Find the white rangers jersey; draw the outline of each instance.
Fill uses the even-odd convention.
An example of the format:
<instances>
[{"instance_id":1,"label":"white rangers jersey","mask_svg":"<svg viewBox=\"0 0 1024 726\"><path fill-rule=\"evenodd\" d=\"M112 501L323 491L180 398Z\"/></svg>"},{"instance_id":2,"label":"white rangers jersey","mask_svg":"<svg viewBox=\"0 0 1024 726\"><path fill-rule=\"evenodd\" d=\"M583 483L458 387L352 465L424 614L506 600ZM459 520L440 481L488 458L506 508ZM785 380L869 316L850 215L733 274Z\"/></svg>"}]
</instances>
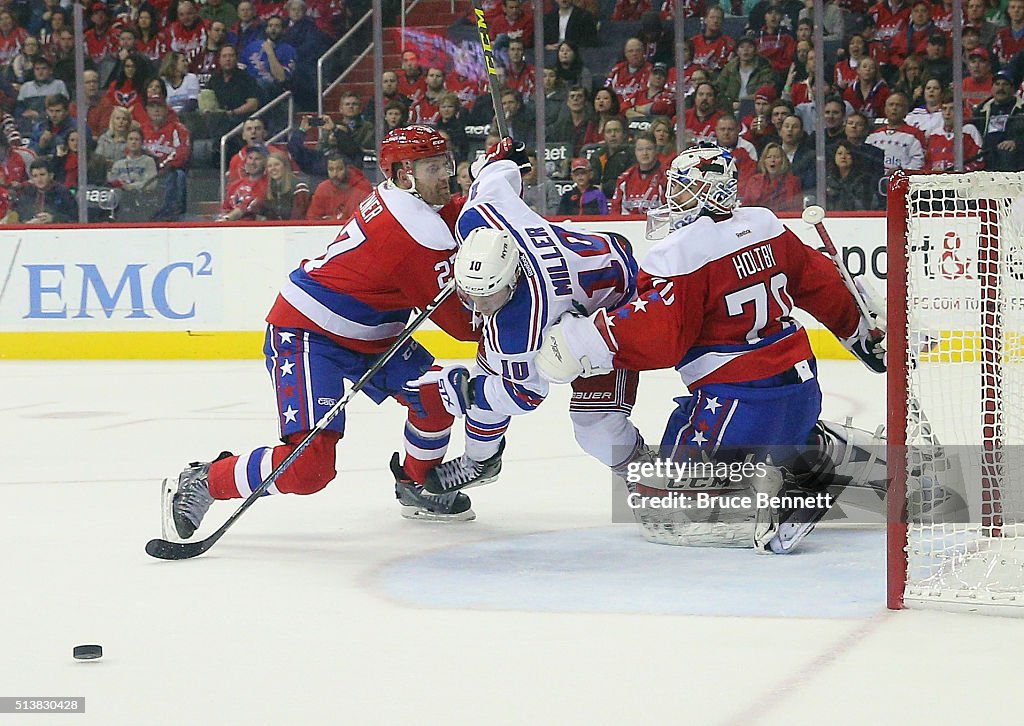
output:
<instances>
[{"instance_id":1,"label":"white rangers jersey","mask_svg":"<svg viewBox=\"0 0 1024 726\"><path fill-rule=\"evenodd\" d=\"M548 382L540 377L533 362L548 327L570 310L587 315L601 308L612 309L625 304L634 296L638 267L626 239L619 235L596 233L568 224L552 224L537 214L521 199L522 180L517 165L509 161L497 161L486 165L470 189L466 203L456 222L456 235L460 244L474 228L487 227L505 230L516 239L520 253L520 278L510 301L493 316L486 317L476 362L486 375L475 377L475 405L507 416L530 412L542 402L548 391Z\"/></svg>"}]
</instances>

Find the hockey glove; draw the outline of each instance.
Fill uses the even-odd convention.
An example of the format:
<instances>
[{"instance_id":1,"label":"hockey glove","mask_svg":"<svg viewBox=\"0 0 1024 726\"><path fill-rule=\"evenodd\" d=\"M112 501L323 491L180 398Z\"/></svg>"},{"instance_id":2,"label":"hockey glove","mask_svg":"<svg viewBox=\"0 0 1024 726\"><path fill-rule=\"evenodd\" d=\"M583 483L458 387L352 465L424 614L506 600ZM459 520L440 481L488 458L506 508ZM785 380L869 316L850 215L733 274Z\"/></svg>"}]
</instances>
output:
<instances>
[{"instance_id":1,"label":"hockey glove","mask_svg":"<svg viewBox=\"0 0 1024 726\"><path fill-rule=\"evenodd\" d=\"M843 341L844 346L856 357L860 360L871 370L877 373L884 373L887 368L887 356L885 336L878 331L869 329L867 321L862 319L855 334Z\"/></svg>"},{"instance_id":2,"label":"hockey glove","mask_svg":"<svg viewBox=\"0 0 1024 726\"><path fill-rule=\"evenodd\" d=\"M536 366L541 376L553 383L568 383L579 377L602 375L611 371L613 354L608 344L595 325L595 319L605 313L602 309L589 318L579 317L572 314L565 315L547 331L535 359Z\"/></svg>"},{"instance_id":3,"label":"hockey glove","mask_svg":"<svg viewBox=\"0 0 1024 726\"><path fill-rule=\"evenodd\" d=\"M453 416L462 417L473 404L473 394L472 381L468 369L462 366L449 366L441 369L431 369L419 378L408 382L403 387L404 397L414 411L423 418L428 414L423 403L423 397L431 395L435 389L444 408Z\"/></svg>"},{"instance_id":4,"label":"hockey glove","mask_svg":"<svg viewBox=\"0 0 1024 726\"><path fill-rule=\"evenodd\" d=\"M514 162L519 168L521 175L526 175L531 172L532 166L526 151L526 145L522 142L506 137L488 149L486 153L471 164L470 171L471 178L475 180L481 172L484 166L494 161L507 160Z\"/></svg>"}]
</instances>

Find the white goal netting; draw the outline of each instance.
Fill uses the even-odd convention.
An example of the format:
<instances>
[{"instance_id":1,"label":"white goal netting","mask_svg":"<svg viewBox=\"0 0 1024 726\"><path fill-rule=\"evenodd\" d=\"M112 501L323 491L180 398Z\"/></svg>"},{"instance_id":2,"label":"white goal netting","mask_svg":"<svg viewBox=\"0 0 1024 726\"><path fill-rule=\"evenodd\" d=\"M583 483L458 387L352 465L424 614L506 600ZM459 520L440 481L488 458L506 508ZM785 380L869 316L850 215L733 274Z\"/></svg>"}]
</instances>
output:
<instances>
[{"instance_id":1,"label":"white goal netting","mask_svg":"<svg viewBox=\"0 0 1024 726\"><path fill-rule=\"evenodd\" d=\"M890 215L906 213L905 282L906 339L890 341L890 361L904 347L906 423L905 477L908 519L904 600L908 605L927 604L1024 613L1024 531L1024 236L1024 173L978 173L911 176L904 206L890 199ZM890 316L899 301L889 299Z\"/></svg>"}]
</instances>

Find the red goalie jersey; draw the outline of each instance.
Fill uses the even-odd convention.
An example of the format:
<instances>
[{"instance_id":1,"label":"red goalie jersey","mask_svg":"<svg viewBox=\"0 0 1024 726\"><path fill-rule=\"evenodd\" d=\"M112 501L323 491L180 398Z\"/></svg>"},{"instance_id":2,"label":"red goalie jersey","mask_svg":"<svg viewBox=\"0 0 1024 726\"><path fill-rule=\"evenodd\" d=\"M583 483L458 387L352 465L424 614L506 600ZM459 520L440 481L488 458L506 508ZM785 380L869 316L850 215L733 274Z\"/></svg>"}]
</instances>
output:
<instances>
[{"instance_id":1,"label":"red goalie jersey","mask_svg":"<svg viewBox=\"0 0 1024 726\"><path fill-rule=\"evenodd\" d=\"M614 367L641 370L675 367L688 387L756 380L776 375L813 356L805 330L791 315L795 306L807 311L842 339L854 335L860 316L831 259L804 244L766 208L738 208L730 219L717 222L706 216L676 231L652 247L642 264L638 281L638 299L594 321L614 353Z\"/></svg>"}]
</instances>

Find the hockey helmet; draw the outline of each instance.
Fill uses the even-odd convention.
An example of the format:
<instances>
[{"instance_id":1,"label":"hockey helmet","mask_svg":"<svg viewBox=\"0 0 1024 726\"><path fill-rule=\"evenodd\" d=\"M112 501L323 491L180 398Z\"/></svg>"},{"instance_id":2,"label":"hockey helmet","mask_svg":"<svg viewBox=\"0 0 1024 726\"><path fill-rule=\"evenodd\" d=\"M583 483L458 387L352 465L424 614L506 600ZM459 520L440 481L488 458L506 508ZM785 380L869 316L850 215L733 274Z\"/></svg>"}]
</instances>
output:
<instances>
[{"instance_id":1,"label":"hockey helmet","mask_svg":"<svg viewBox=\"0 0 1024 726\"><path fill-rule=\"evenodd\" d=\"M395 165L407 161L413 161L446 155L451 165L451 176L455 173L454 159L451 154L447 140L435 129L422 125L412 125L390 130L382 140L379 158L379 165L386 179L393 180Z\"/></svg>"},{"instance_id":2,"label":"hockey helmet","mask_svg":"<svg viewBox=\"0 0 1024 726\"><path fill-rule=\"evenodd\" d=\"M457 291L461 300L472 311L486 316L495 314L512 296L518 279L519 265L519 248L513 236L507 231L483 227L472 230L460 246L455 258L454 271Z\"/></svg>"},{"instance_id":3,"label":"hockey helmet","mask_svg":"<svg viewBox=\"0 0 1024 726\"><path fill-rule=\"evenodd\" d=\"M737 204L737 166L731 151L711 143L702 143L678 153L667 171L666 205L651 212L648 217L648 236L654 238L656 230L667 228L675 229L694 222L704 210L711 214L730 214Z\"/></svg>"}]
</instances>

